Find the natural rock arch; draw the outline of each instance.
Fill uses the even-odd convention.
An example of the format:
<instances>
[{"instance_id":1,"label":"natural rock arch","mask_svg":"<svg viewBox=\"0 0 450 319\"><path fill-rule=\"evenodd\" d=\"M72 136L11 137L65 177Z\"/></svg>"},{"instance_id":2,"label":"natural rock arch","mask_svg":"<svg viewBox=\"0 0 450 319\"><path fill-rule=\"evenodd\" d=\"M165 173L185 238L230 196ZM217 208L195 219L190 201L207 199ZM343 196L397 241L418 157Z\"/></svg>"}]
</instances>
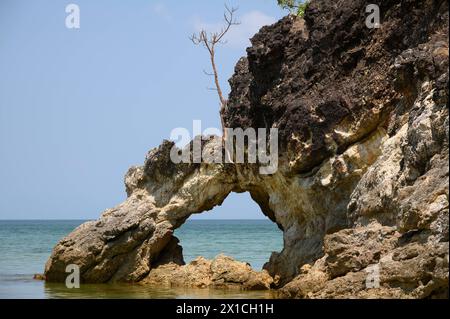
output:
<instances>
[{"instance_id":1,"label":"natural rock arch","mask_svg":"<svg viewBox=\"0 0 450 319\"><path fill-rule=\"evenodd\" d=\"M177 239L173 236L174 230L181 226L192 214L201 213L221 204L231 192L249 192L251 197L260 207L263 214L276 223L283 232L284 248L280 253L273 253L265 268L281 285L294 278L302 264L314 261L322 255L323 237L329 229L342 228L345 223L346 204L357 180L354 175L369 164L371 160L363 159L353 149L322 164L313 176L286 176L281 172L271 175L260 175L257 165L223 164L174 164L170 158L170 151L174 144L165 140L159 147L150 151L143 166L130 168L125 177L125 184L128 197L125 202L112 209L106 210L97 221L90 221L78 227L55 247L45 269L46 281L64 281L66 265L73 264L79 265L82 282L105 282L118 281L135 282L143 280L154 266L180 260L180 251ZM330 189L324 184L333 172L332 162L345 159L354 171L343 175L334 174L336 178L334 184L340 188L330 196ZM380 132L357 147L364 147L364 153L371 158L375 158L384 135ZM222 148L216 138L204 142L203 148ZM330 205L336 208L331 214L328 210Z\"/></svg>"}]
</instances>

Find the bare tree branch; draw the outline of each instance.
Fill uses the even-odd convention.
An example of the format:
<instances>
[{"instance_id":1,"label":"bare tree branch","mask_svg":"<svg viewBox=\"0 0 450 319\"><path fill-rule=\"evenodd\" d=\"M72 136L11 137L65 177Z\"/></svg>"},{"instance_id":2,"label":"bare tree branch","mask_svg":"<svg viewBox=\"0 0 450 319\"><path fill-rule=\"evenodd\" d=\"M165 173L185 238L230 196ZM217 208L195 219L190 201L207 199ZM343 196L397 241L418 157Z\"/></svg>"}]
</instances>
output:
<instances>
[{"instance_id":1,"label":"bare tree branch","mask_svg":"<svg viewBox=\"0 0 450 319\"><path fill-rule=\"evenodd\" d=\"M196 34L193 34L190 38L194 45L201 45L205 47L208 51L210 55L210 62L214 73L210 74L204 71L205 74L214 76L215 89L218 93L219 98L221 106L221 109L225 108L227 102L223 95L222 90L220 86L218 73L215 60L215 50L217 44L225 44L227 41L222 40L232 26L241 24L236 21L234 16L236 11L239 9L235 8L230 8L225 5L225 9L224 16L225 26L218 32L210 32L208 36L207 30L202 30Z\"/></svg>"},{"instance_id":2,"label":"bare tree branch","mask_svg":"<svg viewBox=\"0 0 450 319\"><path fill-rule=\"evenodd\" d=\"M208 90L213 90L217 92L220 102L221 109L220 109L222 129L223 131L223 141L224 143L227 139L224 120L222 115L226 108L227 100L224 98L222 90L220 86L218 73L215 60L215 50L217 44L223 44L227 43L223 39L232 26L241 24L235 20L234 14L239 9L235 8L230 8L225 4L225 9L224 16L225 26L218 32L210 32L208 37L207 31L203 29L196 34L194 33L190 38L194 45L201 45L207 49L209 53L210 57L210 62L212 67L213 73L208 73L205 71L203 71L206 75L214 77L215 88L208 88Z\"/></svg>"},{"instance_id":3,"label":"bare tree branch","mask_svg":"<svg viewBox=\"0 0 450 319\"><path fill-rule=\"evenodd\" d=\"M208 76L214 76L214 74L206 71L207 70L203 70L203 73Z\"/></svg>"}]
</instances>

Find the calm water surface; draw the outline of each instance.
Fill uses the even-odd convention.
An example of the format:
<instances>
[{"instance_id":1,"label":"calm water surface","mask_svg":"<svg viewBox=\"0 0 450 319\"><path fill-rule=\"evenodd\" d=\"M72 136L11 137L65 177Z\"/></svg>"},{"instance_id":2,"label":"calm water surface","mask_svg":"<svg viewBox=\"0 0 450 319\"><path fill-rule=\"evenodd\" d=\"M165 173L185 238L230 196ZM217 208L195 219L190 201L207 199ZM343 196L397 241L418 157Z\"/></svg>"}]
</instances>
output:
<instances>
[{"instance_id":1,"label":"calm water surface","mask_svg":"<svg viewBox=\"0 0 450 319\"><path fill-rule=\"evenodd\" d=\"M0 221L0 298L270 298L275 296L270 292L263 291L253 292L228 291L208 289L181 289L150 288L138 285L122 284L82 285L80 289L68 289L62 284L47 284L41 281L33 280L33 274L41 273L54 245L62 238L83 222L79 220L49 221ZM274 224L267 220L188 220L175 234L180 240L183 250L185 261L188 262L199 256L213 258L221 252L238 260L249 262L253 268L259 270L269 258L272 251L280 251L282 247L282 234Z\"/></svg>"}]
</instances>

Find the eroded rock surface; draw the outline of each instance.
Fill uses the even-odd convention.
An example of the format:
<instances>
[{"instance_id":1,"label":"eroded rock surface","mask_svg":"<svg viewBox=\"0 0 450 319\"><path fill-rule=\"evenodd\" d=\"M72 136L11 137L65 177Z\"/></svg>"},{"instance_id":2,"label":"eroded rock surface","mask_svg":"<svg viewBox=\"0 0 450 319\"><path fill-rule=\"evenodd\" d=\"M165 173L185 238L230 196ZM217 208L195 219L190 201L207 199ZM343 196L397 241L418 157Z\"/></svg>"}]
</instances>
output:
<instances>
[{"instance_id":1,"label":"eroded rock surface","mask_svg":"<svg viewBox=\"0 0 450 319\"><path fill-rule=\"evenodd\" d=\"M235 280L241 288L281 287L282 296L293 298L417 298L448 297L448 24L448 1L434 0L378 1L382 15L381 28L371 30L365 26L366 0L312 0L303 19L288 16L271 26L265 27L253 38L247 56L237 63L228 104L222 115L227 127L279 128L279 170L273 175L260 175L257 164L174 164L170 159L171 142L166 141L149 153L143 166L130 168L125 178L128 199L116 208L105 211L98 220L82 225L55 246L44 273L48 281L64 281L67 264L79 264L83 282L128 281L192 286L194 281L206 287ZM190 215L203 212L221 204L230 192L248 192L266 215L283 231L284 249L274 253L264 267L271 277L266 277L234 261L226 264L234 269L232 277L222 278L213 269L218 262L201 259L185 266L181 250L173 233ZM209 136L202 145L205 152L221 149L221 142Z\"/></svg>"},{"instance_id":2,"label":"eroded rock surface","mask_svg":"<svg viewBox=\"0 0 450 319\"><path fill-rule=\"evenodd\" d=\"M205 288L228 289L261 290L270 289L273 279L265 270L258 272L254 271L247 263L237 261L230 257L220 255L212 260L208 260L202 257L198 257L193 261L186 265L179 265L175 263L165 263L152 269L147 277L141 283L146 285L150 285L160 287L182 287Z\"/></svg>"}]
</instances>

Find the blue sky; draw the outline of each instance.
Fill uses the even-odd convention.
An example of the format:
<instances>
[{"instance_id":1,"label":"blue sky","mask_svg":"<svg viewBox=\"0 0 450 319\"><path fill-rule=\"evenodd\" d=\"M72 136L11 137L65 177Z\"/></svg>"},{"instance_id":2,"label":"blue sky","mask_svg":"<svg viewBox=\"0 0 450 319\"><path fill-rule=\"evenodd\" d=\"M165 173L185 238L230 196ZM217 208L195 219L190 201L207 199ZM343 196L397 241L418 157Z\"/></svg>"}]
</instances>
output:
<instances>
[{"instance_id":1,"label":"blue sky","mask_svg":"<svg viewBox=\"0 0 450 319\"><path fill-rule=\"evenodd\" d=\"M171 1L74 0L70 1L46 0L0 0L0 219L84 219L97 218L104 209L115 206L125 199L123 176L130 165L141 165L148 150L158 145L176 127L192 128L192 120L202 120L203 127L220 127L218 99L214 91L207 91L211 80L201 70L209 68L207 51L193 45L188 37L201 27L220 28L224 2L211 0ZM238 59L245 54L245 49L249 44L248 38L264 24L270 24L286 14L276 4L276 0L228 1L228 5L239 6L237 15L242 24L230 33L227 45L219 49L217 56L222 86L228 92L228 80ZM222 206L209 213L198 216L204 218L261 218L262 214L246 193L229 197ZM80 6L80 29L67 29L65 25L65 8L70 2Z\"/></svg>"}]
</instances>

